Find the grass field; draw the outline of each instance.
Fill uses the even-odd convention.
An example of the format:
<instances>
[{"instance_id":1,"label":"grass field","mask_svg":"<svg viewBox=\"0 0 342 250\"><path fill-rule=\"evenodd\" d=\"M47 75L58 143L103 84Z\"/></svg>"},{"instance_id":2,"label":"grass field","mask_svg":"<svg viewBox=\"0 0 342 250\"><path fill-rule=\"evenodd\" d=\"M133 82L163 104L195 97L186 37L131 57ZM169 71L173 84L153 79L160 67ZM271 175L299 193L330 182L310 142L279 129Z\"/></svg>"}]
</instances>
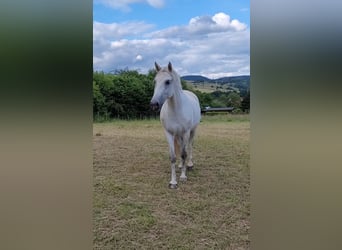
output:
<instances>
[{"instance_id":1,"label":"grass field","mask_svg":"<svg viewBox=\"0 0 342 250\"><path fill-rule=\"evenodd\" d=\"M240 115L204 116L198 128L194 148L194 170L188 173L188 181L184 183L179 182L178 190L171 190L167 187L170 180L170 165L168 153L168 146L159 120L127 121L114 121L106 123L95 123L93 127L94 178L93 217L94 249L249 249L250 209L249 178L249 139L250 125L248 116ZM177 177L179 180L180 170L177 170Z\"/></svg>"}]
</instances>

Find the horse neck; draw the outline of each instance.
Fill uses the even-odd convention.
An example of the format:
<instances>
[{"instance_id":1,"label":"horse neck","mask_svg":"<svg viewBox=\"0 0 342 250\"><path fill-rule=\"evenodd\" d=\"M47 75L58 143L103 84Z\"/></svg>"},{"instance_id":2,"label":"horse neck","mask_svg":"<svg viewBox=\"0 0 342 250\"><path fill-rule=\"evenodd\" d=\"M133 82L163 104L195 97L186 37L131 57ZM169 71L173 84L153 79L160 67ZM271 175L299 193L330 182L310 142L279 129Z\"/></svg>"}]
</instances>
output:
<instances>
[{"instance_id":1,"label":"horse neck","mask_svg":"<svg viewBox=\"0 0 342 250\"><path fill-rule=\"evenodd\" d=\"M176 75L175 80L176 82L174 83L176 84L174 87L174 94L170 99L170 103L171 107L175 109L175 111L180 109L180 108L182 104L182 97L183 93L182 88L180 81L180 78Z\"/></svg>"}]
</instances>

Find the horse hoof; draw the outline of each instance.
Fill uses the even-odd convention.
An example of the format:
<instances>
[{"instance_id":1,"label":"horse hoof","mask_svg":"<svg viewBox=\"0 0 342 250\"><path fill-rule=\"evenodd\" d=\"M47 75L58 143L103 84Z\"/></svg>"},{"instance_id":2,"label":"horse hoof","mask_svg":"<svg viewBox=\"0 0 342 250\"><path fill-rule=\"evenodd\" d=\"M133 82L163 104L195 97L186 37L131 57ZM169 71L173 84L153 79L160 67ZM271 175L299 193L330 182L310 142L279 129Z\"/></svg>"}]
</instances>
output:
<instances>
[{"instance_id":1,"label":"horse hoof","mask_svg":"<svg viewBox=\"0 0 342 250\"><path fill-rule=\"evenodd\" d=\"M194 170L193 169L193 166L187 166L187 170L190 171Z\"/></svg>"},{"instance_id":2,"label":"horse hoof","mask_svg":"<svg viewBox=\"0 0 342 250\"><path fill-rule=\"evenodd\" d=\"M186 176L184 177L180 177L180 181L184 182L187 181L187 177Z\"/></svg>"},{"instance_id":3,"label":"horse hoof","mask_svg":"<svg viewBox=\"0 0 342 250\"><path fill-rule=\"evenodd\" d=\"M169 188L172 189L177 189L178 187L178 185L177 184L173 184L169 183Z\"/></svg>"}]
</instances>

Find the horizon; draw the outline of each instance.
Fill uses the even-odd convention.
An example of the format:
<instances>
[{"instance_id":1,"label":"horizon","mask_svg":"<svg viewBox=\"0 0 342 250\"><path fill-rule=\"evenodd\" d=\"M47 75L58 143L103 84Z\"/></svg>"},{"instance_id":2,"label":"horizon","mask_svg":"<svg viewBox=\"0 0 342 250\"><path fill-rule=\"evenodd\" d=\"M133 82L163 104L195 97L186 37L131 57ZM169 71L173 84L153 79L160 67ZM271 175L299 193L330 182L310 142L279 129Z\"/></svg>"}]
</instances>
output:
<instances>
[{"instance_id":1,"label":"horizon","mask_svg":"<svg viewBox=\"0 0 342 250\"><path fill-rule=\"evenodd\" d=\"M147 72L140 72L140 71L136 69L132 69L126 68L124 69L116 69L108 71L107 72L102 70L93 70L93 74L95 72L99 73L102 72L106 74L115 74L113 75L117 74L113 72L117 71L115 72L126 71L136 71L140 74L146 75L149 73ZM180 78L190 76L196 76L208 78L210 80L216 80L221 78L230 77L234 77L249 76L250 78L250 74L243 74L239 75L225 76L215 78L211 78L204 75L196 74L188 74L184 75L180 75L179 74ZM155 70L152 68L148 70Z\"/></svg>"}]
</instances>

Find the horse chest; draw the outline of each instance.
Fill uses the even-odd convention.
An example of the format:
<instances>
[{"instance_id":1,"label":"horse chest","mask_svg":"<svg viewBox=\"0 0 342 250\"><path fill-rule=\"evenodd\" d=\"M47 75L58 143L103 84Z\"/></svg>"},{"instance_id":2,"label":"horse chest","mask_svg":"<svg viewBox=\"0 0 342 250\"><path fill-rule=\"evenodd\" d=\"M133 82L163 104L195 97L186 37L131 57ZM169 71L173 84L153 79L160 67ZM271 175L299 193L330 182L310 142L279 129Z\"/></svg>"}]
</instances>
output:
<instances>
[{"instance_id":1,"label":"horse chest","mask_svg":"<svg viewBox=\"0 0 342 250\"><path fill-rule=\"evenodd\" d=\"M187 121L182 121L176 118L172 117L168 117L164 119L162 119L162 123L165 130L172 134L176 135L180 135L186 132L187 128L189 128L189 122Z\"/></svg>"},{"instance_id":2,"label":"horse chest","mask_svg":"<svg viewBox=\"0 0 342 250\"><path fill-rule=\"evenodd\" d=\"M173 134L181 134L188 130L191 126L191 115L188 115L189 112L183 112L187 109L176 109L170 105L167 101L163 106L161 110L161 121L163 125L166 130Z\"/></svg>"}]
</instances>

